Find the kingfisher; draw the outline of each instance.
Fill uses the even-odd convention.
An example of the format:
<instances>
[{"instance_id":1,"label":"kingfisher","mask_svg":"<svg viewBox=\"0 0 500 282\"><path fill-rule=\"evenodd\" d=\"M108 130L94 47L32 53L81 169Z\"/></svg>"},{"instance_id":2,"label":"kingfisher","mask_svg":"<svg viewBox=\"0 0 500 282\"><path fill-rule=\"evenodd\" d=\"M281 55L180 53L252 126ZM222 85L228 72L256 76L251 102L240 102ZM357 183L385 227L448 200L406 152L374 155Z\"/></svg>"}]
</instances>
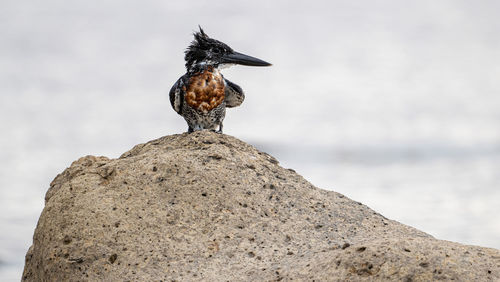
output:
<instances>
[{"instance_id":1,"label":"kingfisher","mask_svg":"<svg viewBox=\"0 0 500 282\"><path fill-rule=\"evenodd\" d=\"M224 78L220 71L222 69L237 64L251 66L270 66L271 64L260 59L236 52L225 43L209 37L199 25L199 31L194 33L194 39L185 52L185 66L187 70L186 74L179 78L170 90L169 95L171 105L175 111L185 119L188 125L188 132L191 132L206 129L222 133L223 125L226 109L239 106L244 100L245 96L241 87L234 83Z\"/></svg>"}]
</instances>

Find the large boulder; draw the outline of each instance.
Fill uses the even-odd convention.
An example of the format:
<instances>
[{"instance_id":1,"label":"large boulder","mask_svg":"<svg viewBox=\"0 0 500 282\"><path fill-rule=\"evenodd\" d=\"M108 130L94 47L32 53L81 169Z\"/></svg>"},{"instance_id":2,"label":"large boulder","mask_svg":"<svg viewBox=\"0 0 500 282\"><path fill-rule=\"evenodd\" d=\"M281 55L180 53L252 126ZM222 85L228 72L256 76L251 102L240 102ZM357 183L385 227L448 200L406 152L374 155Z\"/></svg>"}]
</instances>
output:
<instances>
[{"instance_id":1,"label":"large boulder","mask_svg":"<svg viewBox=\"0 0 500 282\"><path fill-rule=\"evenodd\" d=\"M276 159L233 137L203 131L194 133L168 136L137 146L117 159L89 156L79 159L54 179L46 195L46 203L34 235L34 241L26 256L23 280L30 281L130 281L205 280L209 281L308 280L412 280L427 281L441 279L471 281L500 280L500 250L466 245L436 239L425 233L384 217L366 206L335 192L318 189L292 170L281 167Z\"/></svg>"}]
</instances>

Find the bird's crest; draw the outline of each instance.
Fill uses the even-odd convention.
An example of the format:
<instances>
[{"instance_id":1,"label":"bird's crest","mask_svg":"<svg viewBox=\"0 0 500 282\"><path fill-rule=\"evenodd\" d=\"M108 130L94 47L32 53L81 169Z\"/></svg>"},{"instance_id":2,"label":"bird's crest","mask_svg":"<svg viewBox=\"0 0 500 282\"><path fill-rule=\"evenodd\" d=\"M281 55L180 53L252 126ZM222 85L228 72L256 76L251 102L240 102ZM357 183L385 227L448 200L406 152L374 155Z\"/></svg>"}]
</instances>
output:
<instances>
[{"instance_id":1,"label":"bird's crest","mask_svg":"<svg viewBox=\"0 0 500 282\"><path fill-rule=\"evenodd\" d=\"M205 58L209 58L213 50L218 51L222 50L226 52L232 52L232 50L229 46L222 42L215 39L209 37L204 31L200 25L199 27L199 31L193 33L194 39L188 47L185 52L185 56L186 66L188 68L201 61Z\"/></svg>"}]
</instances>

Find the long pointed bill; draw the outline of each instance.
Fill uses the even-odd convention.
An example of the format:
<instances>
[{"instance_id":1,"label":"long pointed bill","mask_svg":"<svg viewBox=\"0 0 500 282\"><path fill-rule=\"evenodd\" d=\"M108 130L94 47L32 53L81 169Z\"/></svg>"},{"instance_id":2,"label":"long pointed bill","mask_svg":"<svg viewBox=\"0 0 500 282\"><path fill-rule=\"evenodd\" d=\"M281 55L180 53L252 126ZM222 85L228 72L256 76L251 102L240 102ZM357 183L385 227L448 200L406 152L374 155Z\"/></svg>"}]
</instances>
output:
<instances>
[{"instance_id":1,"label":"long pointed bill","mask_svg":"<svg viewBox=\"0 0 500 282\"><path fill-rule=\"evenodd\" d=\"M222 59L223 63L230 64L237 64L251 66L271 66L271 64L260 59L243 54L237 52L233 52L232 54L225 55Z\"/></svg>"}]
</instances>

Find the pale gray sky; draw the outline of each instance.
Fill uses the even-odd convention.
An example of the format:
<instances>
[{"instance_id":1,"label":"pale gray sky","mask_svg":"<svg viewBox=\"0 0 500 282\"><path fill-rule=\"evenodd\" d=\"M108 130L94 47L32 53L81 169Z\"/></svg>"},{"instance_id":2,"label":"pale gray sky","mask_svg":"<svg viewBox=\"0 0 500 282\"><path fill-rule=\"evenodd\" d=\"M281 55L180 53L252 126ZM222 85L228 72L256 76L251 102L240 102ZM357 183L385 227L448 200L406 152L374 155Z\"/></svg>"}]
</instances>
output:
<instances>
[{"instance_id":1,"label":"pale gray sky","mask_svg":"<svg viewBox=\"0 0 500 282\"><path fill-rule=\"evenodd\" d=\"M0 2L0 158L0 278L18 280L38 217L43 207L43 196L51 180L74 160L88 154L116 157L137 143L186 130L185 122L170 107L167 97L168 88L184 73L183 51L192 39L191 33L201 24L210 36L222 40L236 50L274 63L271 68L236 67L223 71L226 77L242 86L248 96L242 106L228 111L224 128L226 133L256 145L277 157L284 166L292 167L318 187L335 190L364 203L388 217L419 228L439 238L499 248L500 220L493 216L500 214L500 92L500 23L498 19L499 1L188 1L6 1Z\"/></svg>"}]
</instances>

